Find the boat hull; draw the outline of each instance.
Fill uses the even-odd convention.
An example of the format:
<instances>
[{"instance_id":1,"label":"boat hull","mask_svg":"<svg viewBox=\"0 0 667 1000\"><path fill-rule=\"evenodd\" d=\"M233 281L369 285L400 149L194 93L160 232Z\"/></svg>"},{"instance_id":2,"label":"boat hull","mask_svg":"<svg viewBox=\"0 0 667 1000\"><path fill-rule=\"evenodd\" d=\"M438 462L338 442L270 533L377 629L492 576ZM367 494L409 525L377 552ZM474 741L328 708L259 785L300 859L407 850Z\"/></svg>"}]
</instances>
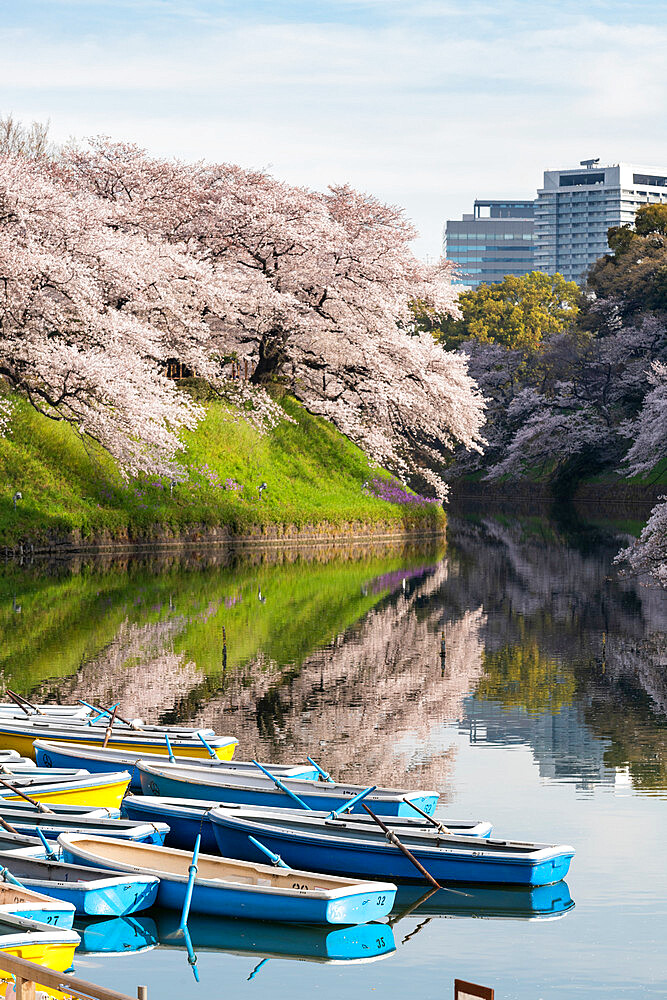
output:
<instances>
[{"instance_id":1,"label":"boat hull","mask_svg":"<svg viewBox=\"0 0 667 1000\"><path fill-rule=\"evenodd\" d=\"M160 845L164 844L169 828L165 822L153 822L125 823L121 821L95 820L87 823L80 820L72 819L57 823L45 814L43 822L12 821L12 825L19 834L32 837L38 837L38 829L48 841L56 841L61 833L88 833L101 836L124 837L133 841Z\"/></svg>"},{"instance_id":2,"label":"boat hull","mask_svg":"<svg viewBox=\"0 0 667 1000\"><path fill-rule=\"evenodd\" d=\"M397 887L391 883L350 881L341 886L337 880L330 880L331 888L327 886L327 879L320 874L298 870L286 872L261 864L242 866L223 858L199 854L199 871L216 872L214 877L196 875L192 891L191 912L219 916L240 917L252 920L323 924L356 924L381 919L392 910ZM182 910L186 895L190 854L172 849L133 845L131 855L127 844L119 841L62 835L60 841L64 858L78 864L95 865L106 870L141 871L159 878L157 903L164 908Z\"/></svg>"},{"instance_id":3,"label":"boat hull","mask_svg":"<svg viewBox=\"0 0 667 1000\"><path fill-rule=\"evenodd\" d=\"M414 881L417 875L415 867L404 854L381 835L371 839L342 838L326 832L326 827L308 832L274 826L235 815L232 810L214 809L210 815L220 854L245 860L256 860L257 850L248 838L250 834L282 858L287 865L303 865L311 870L342 876L383 878L393 881ZM537 886L558 882L567 875L574 850L570 847L542 849L520 855L494 848L496 841L459 838L442 838L444 847L420 849L406 837L407 844L416 858L438 882L456 881L477 883Z\"/></svg>"},{"instance_id":4,"label":"boat hull","mask_svg":"<svg viewBox=\"0 0 667 1000\"><path fill-rule=\"evenodd\" d=\"M169 826L164 842L166 846L184 849L192 849L197 836L201 833L201 842L200 849L205 853L218 853L217 843L211 822L205 812L195 807L188 808L186 801L183 808L175 808L155 797L129 796L123 802L123 813L130 819L143 823L148 819L156 820L159 815L161 823Z\"/></svg>"},{"instance_id":5,"label":"boat hull","mask_svg":"<svg viewBox=\"0 0 667 1000\"><path fill-rule=\"evenodd\" d=\"M51 928L40 922L4 914L0 916L0 975L12 978L3 968L2 952L45 966L55 971L65 971L71 967L75 949L80 942L80 937L74 930L62 928Z\"/></svg>"},{"instance_id":6,"label":"boat hull","mask_svg":"<svg viewBox=\"0 0 667 1000\"><path fill-rule=\"evenodd\" d=\"M75 908L70 904L26 887L19 886L7 881L0 883L0 915L8 913L15 916L37 921L46 925L66 929L72 929L75 912Z\"/></svg>"}]
</instances>

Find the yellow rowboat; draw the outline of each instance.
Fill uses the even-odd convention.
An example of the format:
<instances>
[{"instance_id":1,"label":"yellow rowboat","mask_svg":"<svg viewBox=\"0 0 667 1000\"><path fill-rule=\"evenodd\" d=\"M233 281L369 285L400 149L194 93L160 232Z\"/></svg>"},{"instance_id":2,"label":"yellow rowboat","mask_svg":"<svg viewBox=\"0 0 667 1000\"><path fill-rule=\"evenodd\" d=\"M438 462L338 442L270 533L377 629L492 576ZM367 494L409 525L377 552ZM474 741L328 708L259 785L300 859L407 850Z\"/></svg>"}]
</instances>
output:
<instances>
[{"instance_id":1,"label":"yellow rowboat","mask_svg":"<svg viewBox=\"0 0 667 1000\"><path fill-rule=\"evenodd\" d=\"M47 967L55 971L65 971L71 967L75 950L81 940L76 931L50 927L43 923L19 917L2 914L0 918L0 977L6 977L2 962L3 952Z\"/></svg>"},{"instance_id":2,"label":"yellow rowboat","mask_svg":"<svg viewBox=\"0 0 667 1000\"><path fill-rule=\"evenodd\" d=\"M67 781L55 781L51 784L40 783L33 786L21 785L21 789L33 799L46 804L60 804L119 809L130 781L130 774L126 770L110 774L89 774L83 777L71 779ZM0 790L0 801L12 802L23 801L19 796L2 786Z\"/></svg>"},{"instance_id":3,"label":"yellow rowboat","mask_svg":"<svg viewBox=\"0 0 667 1000\"><path fill-rule=\"evenodd\" d=\"M0 719L0 749L10 749L34 760L33 740L40 739L85 746L102 747L107 727L72 725L51 720L32 719L28 720ZM150 732L120 728L113 730L107 748L137 752L138 757L144 752L166 756L168 752L164 733L169 736L173 753L178 756L200 759L210 759L209 751L197 735L182 736L168 729L161 733L155 726ZM202 731L204 738L221 761L232 760L238 741L233 737L210 736L209 731Z\"/></svg>"}]
</instances>

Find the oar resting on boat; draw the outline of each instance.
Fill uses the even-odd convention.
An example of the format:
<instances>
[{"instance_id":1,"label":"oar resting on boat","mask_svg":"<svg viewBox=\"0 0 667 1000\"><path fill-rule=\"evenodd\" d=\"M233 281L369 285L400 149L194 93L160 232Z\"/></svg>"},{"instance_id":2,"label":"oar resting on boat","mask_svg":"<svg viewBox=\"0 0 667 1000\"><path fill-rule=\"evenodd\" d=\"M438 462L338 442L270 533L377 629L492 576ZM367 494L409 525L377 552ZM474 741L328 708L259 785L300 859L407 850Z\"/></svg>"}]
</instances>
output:
<instances>
[{"instance_id":1,"label":"oar resting on boat","mask_svg":"<svg viewBox=\"0 0 667 1000\"><path fill-rule=\"evenodd\" d=\"M25 886L74 905L77 915L100 916L122 916L148 909L154 904L157 895L158 881L156 877L140 873L132 874L122 874L118 871L101 871L97 866L84 866L57 860L41 859L18 853L0 853L0 866L5 867Z\"/></svg>"},{"instance_id":2,"label":"oar resting on boat","mask_svg":"<svg viewBox=\"0 0 667 1000\"><path fill-rule=\"evenodd\" d=\"M391 911L397 887L391 883L338 878L295 869L282 869L203 854L198 857L198 869L193 888L191 907L193 913L207 913L222 916L241 916L252 919L307 923L351 924L362 923L386 916ZM62 834L59 840L64 857L71 861L129 873L153 875L160 879L157 902L162 907L183 910L192 856L190 852L142 844L131 844L119 840Z\"/></svg>"}]
</instances>

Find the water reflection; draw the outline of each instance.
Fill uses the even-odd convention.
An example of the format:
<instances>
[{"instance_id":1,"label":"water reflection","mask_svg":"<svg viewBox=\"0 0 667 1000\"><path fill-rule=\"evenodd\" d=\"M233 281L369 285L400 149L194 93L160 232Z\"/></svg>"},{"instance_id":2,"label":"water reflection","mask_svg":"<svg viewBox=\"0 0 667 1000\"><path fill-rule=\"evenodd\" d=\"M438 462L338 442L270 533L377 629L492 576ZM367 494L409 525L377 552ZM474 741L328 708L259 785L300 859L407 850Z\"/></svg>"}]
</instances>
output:
<instances>
[{"instance_id":1,"label":"water reflection","mask_svg":"<svg viewBox=\"0 0 667 1000\"><path fill-rule=\"evenodd\" d=\"M390 921L393 927L399 919L405 919L409 916L420 918L427 916L522 919L527 920L560 918L575 906L567 882L561 881L555 884L537 887L523 887L519 886L489 887L473 884L457 883L455 894L445 889L424 893L424 886L399 885L394 909Z\"/></svg>"},{"instance_id":2,"label":"water reflection","mask_svg":"<svg viewBox=\"0 0 667 1000\"><path fill-rule=\"evenodd\" d=\"M226 559L221 555L81 567L81 572L6 569L0 580L0 664L6 682L35 698L69 700L84 697L107 703L121 701L125 713L160 721L191 720L240 737L240 756L282 760L314 754L337 776L361 781L371 772L377 782L435 786L447 793L455 762L452 723L477 746L529 746L543 779L572 782L585 791L626 781L645 793L667 787L667 594L618 575L611 562L624 537L615 527L587 527L567 519L483 515L450 518L447 550L368 547L335 552L255 552ZM222 661L223 626L227 642L227 661Z\"/></svg>"},{"instance_id":3,"label":"water reflection","mask_svg":"<svg viewBox=\"0 0 667 1000\"><path fill-rule=\"evenodd\" d=\"M396 949L393 931L387 923L373 923L347 927L310 926L210 917L194 913L187 921L193 947L198 953L210 950L229 952L240 955L254 955L260 958L278 958L330 963L354 963L374 961L389 956ZM170 911L157 911L156 918L160 945L185 949L183 936L179 928L180 914Z\"/></svg>"},{"instance_id":4,"label":"water reflection","mask_svg":"<svg viewBox=\"0 0 667 1000\"><path fill-rule=\"evenodd\" d=\"M147 916L135 917L128 916L108 919L75 920L74 928L81 937L81 943L77 949L77 954L114 956L141 952L155 947L158 942L157 926L152 918Z\"/></svg>"}]
</instances>

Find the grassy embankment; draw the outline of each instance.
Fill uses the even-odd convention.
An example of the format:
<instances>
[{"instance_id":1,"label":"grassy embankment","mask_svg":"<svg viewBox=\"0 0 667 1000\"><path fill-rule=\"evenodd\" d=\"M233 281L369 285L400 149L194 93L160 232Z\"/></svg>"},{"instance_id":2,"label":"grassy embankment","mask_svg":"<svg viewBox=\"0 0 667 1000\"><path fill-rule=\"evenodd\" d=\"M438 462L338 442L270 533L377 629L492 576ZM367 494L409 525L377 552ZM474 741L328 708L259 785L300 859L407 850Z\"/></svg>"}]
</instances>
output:
<instances>
[{"instance_id":1,"label":"grassy embankment","mask_svg":"<svg viewBox=\"0 0 667 1000\"><path fill-rule=\"evenodd\" d=\"M0 440L0 545L13 546L22 540L40 541L79 532L84 540L104 532L119 538L157 537L156 528L175 534L194 525L204 529L224 525L239 536L263 526L345 525L353 522L413 530L442 529L445 515L438 505L391 504L363 493L364 482L387 474L371 467L362 452L324 420L312 416L291 399L282 404L297 423L284 422L268 434L261 435L239 414L217 402L208 403L206 417L194 433L185 435L183 462L190 478L170 491L169 482L150 476L125 483L108 454L89 440L83 441L69 425L39 416L26 402L16 400L8 437ZM23 494L14 510L12 498L16 490ZM224 480L233 480L240 488L225 488ZM268 485L260 500L258 488L263 481Z\"/></svg>"}]
</instances>

